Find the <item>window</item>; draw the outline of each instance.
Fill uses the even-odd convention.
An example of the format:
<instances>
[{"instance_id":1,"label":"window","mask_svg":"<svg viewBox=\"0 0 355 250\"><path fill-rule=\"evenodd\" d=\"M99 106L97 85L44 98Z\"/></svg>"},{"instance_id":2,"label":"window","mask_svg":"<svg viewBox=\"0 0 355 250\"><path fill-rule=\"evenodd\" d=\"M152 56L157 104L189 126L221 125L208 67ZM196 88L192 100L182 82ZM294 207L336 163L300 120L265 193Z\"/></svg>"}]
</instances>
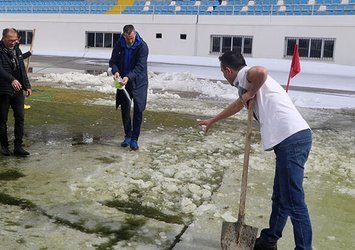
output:
<instances>
[{"instance_id":1,"label":"window","mask_svg":"<svg viewBox=\"0 0 355 250\"><path fill-rule=\"evenodd\" d=\"M182 40L186 40L187 39L187 35L185 34L180 34L180 39Z\"/></svg>"},{"instance_id":2,"label":"window","mask_svg":"<svg viewBox=\"0 0 355 250\"><path fill-rule=\"evenodd\" d=\"M302 58L318 59L322 59L326 60L333 59L335 39L329 38L291 38L285 37L285 57L292 57L295 44L298 44L299 48L299 56Z\"/></svg>"},{"instance_id":3,"label":"window","mask_svg":"<svg viewBox=\"0 0 355 250\"><path fill-rule=\"evenodd\" d=\"M156 33L156 37L157 39L161 39L162 37L162 33Z\"/></svg>"},{"instance_id":4,"label":"window","mask_svg":"<svg viewBox=\"0 0 355 250\"><path fill-rule=\"evenodd\" d=\"M240 37L233 37L233 42L232 51L236 51L237 52L242 53L242 47L243 39Z\"/></svg>"},{"instance_id":5,"label":"window","mask_svg":"<svg viewBox=\"0 0 355 250\"><path fill-rule=\"evenodd\" d=\"M309 41L311 40L307 39L299 39L299 56L302 57L308 57L309 51Z\"/></svg>"},{"instance_id":6,"label":"window","mask_svg":"<svg viewBox=\"0 0 355 250\"><path fill-rule=\"evenodd\" d=\"M115 44L118 40L120 36L120 33L104 32L86 32L86 47L107 48L113 48Z\"/></svg>"},{"instance_id":7,"label":"window","mask_svg":"<svg viewBox=\"0 0 355 250\"><path fill-rule=\"evenodd\" d=\"M245 37L244 39L243 50L243 54L251 54L252 52L252 38L248 37Z\"/></svg>"},{"instance_id":8,"label":"window","mask_svg":"<svg viewBox=\"0 0 355 250\"><path fill-rule=\"evenodd\" d=\"M25 44L25 45L33 43L32 42L33 31L22 30L18 30L18 31L20 38L20 44Z\"/></svg>"},{"instance_id":9,"label":"window","mask_svg":"<svg viewBox=\"0 0 355 250\"><path fill-rule=\"evenodd\" d=\"M103 33L96 33L95 42L96 40L96 46L94 47L103 47Z\"/></svg>"},{"instance_id":10,"label":"window","mask_svg":"<svg viewBox=\"0 0 355 250\"><path fill-rule=\"evenodd\" d=\"M221 37L212 37L212 48L211 52L213 53L214 52L220 53L220 49Z\"/></svg>"},{"instance_id":11,"label":"window","mask_svg":"<svg viewBox=\"0 0 355 250\"><path fill-rule=\"evenodd\" d=\"M228 51L230 51L232 47L232 37L222 37L222 53Z\"/></svg>"},{"instance_id":12,"label":"window","mask_svg":"<svg viewBox=\"0 0 355 250\"><path fill-rule=\"evenodd\" d=\"M104 47L107 48L111 48L113 47L112 40L113 34L111 33L105 33L104 36Z\"/></svg>"},{"instance_id":13,"label":"window","mask_svg":"<svg viewBox=\"0 0 355 250\"><path fill-rule=\"evenodd\" d=\"M324 40L323 59L324 58L333 58L334 46L334 40Z\"/></svg>"},{"instance_id":14,"label":"window","mask_svg":"<svg viewBox=\"0 0 355 250\"><path fill-rule=\"evenodd\" d=\"M230 50L235 51L241 53L245 55L251 55L252 53L252 42L253 38L248 36L238 36L216 35L212 35L211 38L211 48L210 53L223 53Z\"/></svg>"},{"instance_id":15,"label":"window","mask_svg":"<svg viewBox=\"0 0 355 250\"><path fill-rule=\"evenodd\" d=\"M313 58L320 58L321 56L322 40L320 39L312 39L311 42L310 47L311 45L310 50L310 57Z\"/></svg>"},{"instance_id":16,"label":"window","mask_svg":"<svg viewBox=\"0 0 355 250\"><path fill-rule=\"evenodd\" d=\"M297 40L295 39L289 39L288 42L287 49L286 53L288 53L285 55L291 56L293 55L294 47L297 42Z\"/></svg>"}]
</instances>

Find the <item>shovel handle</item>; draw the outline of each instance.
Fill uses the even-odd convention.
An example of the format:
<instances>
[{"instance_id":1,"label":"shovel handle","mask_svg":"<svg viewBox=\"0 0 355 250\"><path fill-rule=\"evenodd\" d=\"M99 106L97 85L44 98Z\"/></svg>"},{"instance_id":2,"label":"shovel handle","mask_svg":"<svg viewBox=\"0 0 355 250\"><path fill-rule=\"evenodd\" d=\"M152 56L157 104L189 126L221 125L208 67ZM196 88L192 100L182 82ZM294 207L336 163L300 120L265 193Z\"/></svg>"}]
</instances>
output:
<instances>
[{"instance_id":1,"label":"shovel handle","mask_svg":"<svg viewBox=\"0 0 355 250\"><path fill-rule=\"evenodd\" d=\"M123 88L121 89L125 92L124 93L126 96L130 104L132 103L132 99L131 99L129 94L125 88Z\"/></svg>"},{"instance_id":2,"label":"shovel handle","mask_svg":"<svg viewBox=\"0 0 355 250\"><path fill-rule=\"evenodd\" d=\"M30 51L32 51L34 43L35 36L36 32L36 29L33 29L32 33L32 37L30 47ZM29 67L32 55L27 58L27 62L25 68L27 74L29 70Z\"/></svg>"},{"instance_id":3,"label":"shovel handle","mask_svg":"<svg viewBox=\"0 0 355 250\"><path fill-rule=\"evenodd\" d=\"M241 188L240 201L239 206L238 221L244 224L245 214L245 208L246 196L247 186L248 172L249 160L250 148L252 131L253 111L255 103L255 98L254 98L249 101L248 109L247 124L247 128L245 140L244 156L243 167L242 175Z\"/></svg>"}]
</instances>

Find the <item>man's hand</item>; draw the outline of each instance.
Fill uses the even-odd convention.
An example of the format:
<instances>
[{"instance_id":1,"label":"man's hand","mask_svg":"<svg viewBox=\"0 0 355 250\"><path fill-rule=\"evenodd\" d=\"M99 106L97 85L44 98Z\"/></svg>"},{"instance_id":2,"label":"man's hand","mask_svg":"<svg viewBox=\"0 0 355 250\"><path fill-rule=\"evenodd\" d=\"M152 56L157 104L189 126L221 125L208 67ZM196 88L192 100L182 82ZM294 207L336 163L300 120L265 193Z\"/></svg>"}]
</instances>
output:
<instances>
[{"instance_id":1,"label":"man's hand","mask_svg":"<svg viewBox=\"0 0 355 250\"><path fill-rule=\"evenodd\" d=\"M129 77L125 77L121 78L120 74L117 72L113 75L113 79L119 81L122 85L126 85L127 84L129 79L127 78Z\"/></svg>"},{"instance_id":2,"label":"man's hand","mask_svg":"<svg viewBox=\"0 0 355 250\"><path fill-rule=\"evenodd\" d=\"M124 77L122 80L122 84L125 85L128 83L129 78L128 77Z\"/></svg>"},{"instance_id":3,"label":"man's hand","mask_svg":"<svg viewBox=\"0 0 355 250\"><path fill-rule=\"evenodd\" d=\"M22 89L22 86L19 81L15 79L15 80L12 81L11 85L15 91L18 91Z\"/></svg>"},{"instance_id":4,"label":"man's hand","mask_svg":"<svg viewBox=\"0 0 355 250\"><path fill-rule=\"evenodd\" d=\"M32 90L31 89L27 89L25 92L27 98L28 97L32 95Z\"/></svg>"},{"instance_id":5,"label":"man's hand","mask_svg":"<svg viewBox=\"0 0 355 250\"><path fill-rule=\"evenodd\" d=\"M113 79L116 80L120 80L121 78L119 72L117 72L113 75Z\"/></svg>"},{"instance_id":6,"label":"man's hand","mask_svg":"<svg viewBox=\"0 0 355 250\"><path fill-rule=\"evenodd\" d=\"M249 101L250 100L254 98L255 96L256 95L251 95L249 91L247 92L241 96L241 100L244 106L247 107L248 107Z\"/></svg>"},{"instance_id":7,"label":"man's hand","mask_svg":"<svg viewBox=\"0 0 355 250\"><path fill-rule=\"evenodd\" d=\"M201 126L202 126L205 136L206 135L211 126L215 123L214 122L212 118L204 120L198 120L198 125Z\"/></svg>"}]
</instances>

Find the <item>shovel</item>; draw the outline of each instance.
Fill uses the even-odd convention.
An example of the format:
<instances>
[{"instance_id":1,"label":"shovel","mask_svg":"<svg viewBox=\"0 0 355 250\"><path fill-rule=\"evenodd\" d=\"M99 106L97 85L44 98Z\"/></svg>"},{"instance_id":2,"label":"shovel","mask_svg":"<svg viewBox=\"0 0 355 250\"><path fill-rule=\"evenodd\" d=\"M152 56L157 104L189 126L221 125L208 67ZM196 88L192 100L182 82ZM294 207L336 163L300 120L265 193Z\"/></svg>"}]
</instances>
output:
<instances>
[{"instance_id":1,"label":"shovel","mask_svg":"<svg viewBox=\"0 0 355 250\"><path fill-rule=\"evenodd\" d=\"M222 226L221 239L221 246L223 250L253 250L255 242L257 236L258 228L246 225L244 221L245 219L245 206L247 186L248 167L249 163L250 144L252 131L253 110L254 106L254 98L249 102L248 109L247 129L245 141L244 157L242 177L241 186L241 190L239 208L238 218L237 222L223 222Z\"/></svg>"},{"instance_id":2,"label":"shovel","mask_svg":"<svg viewBox=\"0 0 355 250\"><path fill-rule=\"evenodd\" d=\"M129 94L125 88L125 85L121 84L122 79L120 77L119 79L114 81L114 86L118 89L124 92L125 96L126 96L128 101L129 101L129 105L132 105L132 99L131 99Z\"/></svg>"}]
</instances>

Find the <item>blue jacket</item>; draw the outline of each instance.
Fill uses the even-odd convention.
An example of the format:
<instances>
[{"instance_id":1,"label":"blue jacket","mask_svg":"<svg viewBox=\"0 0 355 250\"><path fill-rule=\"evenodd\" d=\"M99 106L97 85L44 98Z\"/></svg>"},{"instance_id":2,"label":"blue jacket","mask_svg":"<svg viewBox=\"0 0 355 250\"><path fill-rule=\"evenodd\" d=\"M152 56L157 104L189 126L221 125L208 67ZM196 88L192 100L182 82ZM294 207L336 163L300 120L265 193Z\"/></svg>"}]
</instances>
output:
<instances>
[{"instance_id":1,"label":"blue jacket","mask_svg":"<svg viewBox=\"0 0 355 250\"><path fill-rule=\"evenodd\" d=\"M134 44L130 47L127 46L124 38L121 34L121 36L115 45L108 65L112 68L112 72L114 75L117 71L123 79L126 75L129 79L129 80L126 86L126 89L133 99L135 103L141 112L145 109L147 97L148 84L147 61L149 50L147 45L136 31L136 36ZM116 109L121 103L122 98L127 98L121 90L117 90L116 97Z\"/></svg>"}]
</instances>

